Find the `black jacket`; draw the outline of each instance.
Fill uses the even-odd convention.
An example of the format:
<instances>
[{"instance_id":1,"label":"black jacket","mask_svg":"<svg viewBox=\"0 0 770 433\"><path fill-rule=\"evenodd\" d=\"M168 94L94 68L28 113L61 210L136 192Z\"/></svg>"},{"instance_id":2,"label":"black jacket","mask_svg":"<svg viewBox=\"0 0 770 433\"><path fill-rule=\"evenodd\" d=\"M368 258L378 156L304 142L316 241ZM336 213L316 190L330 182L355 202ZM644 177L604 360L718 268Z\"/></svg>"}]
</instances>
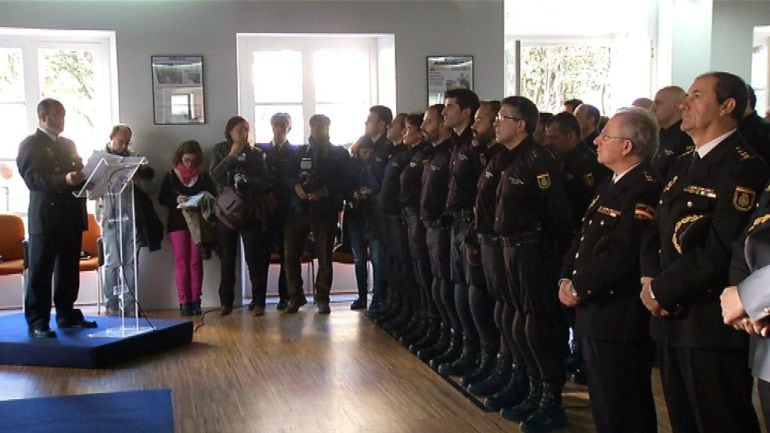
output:
<instances>
[{"instance_id":1,"label":"black jacket","mask_svg":"<svg viewBox=\"0 0 770 433\"><path fill-rule=\"evenodd\" d=\"M722 324L719 295L728 284L728 272L732 245L738 238L755 206L756 200L770 173L768 167L736 132L729 136L712 150L689 171L691 152L680 156L671 168L670 177L662 191L654 221L645 235L641 257L642 276L653 277L652 290L663 309L676 314L670 317L651 318L651 334L656 341L679 347L714 348L745 348L748 336Z\"/></svg>"},{"instance_id":2,"label":"black jacket","mask_svg":"<svg viewBox=\"0 0 770 433\"><path fill-rule=\"evenodd\" d=\"M581 301L576 308L576 332L584 338L630 343L649 340L649 314L639 298L640 276L639 253L642 233L653 221L655 209L662 186L650 164L645 162L634 168L613 185L611 179L607 179L602 183L582 219L582 228L573 241L569 253L565 255L562 278L571 279Z\"/></svg>"},{"instance_id":3,"label":"black jacket","mask_svg":"<svg viewBox=\"0 0 770 433\"><path fill-rule=\"evenodd\" d=\"M30 199L28 211L28 233L33 234L43 234L61 231L87 231L87 222L86 199L73 197L73 193L81 188L69 186L65 181L65 176L68 172L81 170L83 166L75 145L71 140L61 137L55 142L45 133L38 129L35 134L30 135L21 142L17 158L18 169L30 192Z\"/></svg>"},{"instance_id":4,"label":"black jacket","mask_svg":"<svg viewBox=\"0 0 770 433\"><path fill-rule=\"evenodd\" d=\"M302 201L293 191L289 196L289 212L305 213L311 215L322 215L337 214L342 208L343 202L351 194L354 184L354 176L349 154L345 148L328 143L315 143L311 137L309 145L302 146L299 150L299 158L294 166L288 173L289 177L287 182L294 184L303 184L307 192L324 189L326 190L327 195L315 202ZM312 161L312 168L303 172L301 168L301 162L304 157Z\"/></svg>"}]
</instances>

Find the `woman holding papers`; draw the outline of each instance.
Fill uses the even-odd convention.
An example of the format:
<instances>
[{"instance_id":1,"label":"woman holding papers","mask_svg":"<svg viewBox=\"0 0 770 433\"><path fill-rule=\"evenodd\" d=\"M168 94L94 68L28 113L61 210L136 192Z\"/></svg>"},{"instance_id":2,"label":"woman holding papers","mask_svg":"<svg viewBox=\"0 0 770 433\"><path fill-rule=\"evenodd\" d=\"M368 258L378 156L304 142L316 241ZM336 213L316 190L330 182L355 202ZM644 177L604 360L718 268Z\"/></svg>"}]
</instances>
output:
<instances>
[{"instance_id":1,"label":"woman holding papers","mask_svg":"<svg viewBox=\"0 0 770 433\"><path fill-rule=\"evenodd\" d=\"M205 191L213 195L217 192L211 177L201 166L203 158L200 144L192 139L182 143L176 150L171 161L175 167L167 173L162 183L159 199L160 203L168 207L167 230L172 243L174 258L174 273L181 314L185 316L201 314L201 293L203 274L202 257L201 248L193 242L191 234L179 205L188 201L190 197Z\"/></svg>"}]
</instances>

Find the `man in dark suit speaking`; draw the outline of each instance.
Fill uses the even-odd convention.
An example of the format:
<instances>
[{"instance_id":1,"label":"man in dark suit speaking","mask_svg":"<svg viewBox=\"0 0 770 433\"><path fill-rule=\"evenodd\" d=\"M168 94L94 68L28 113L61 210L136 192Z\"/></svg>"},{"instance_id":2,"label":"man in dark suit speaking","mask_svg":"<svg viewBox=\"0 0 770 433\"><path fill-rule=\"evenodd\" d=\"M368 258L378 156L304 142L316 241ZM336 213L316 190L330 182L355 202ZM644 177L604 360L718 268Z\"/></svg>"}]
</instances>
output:
<instances>
[{"instance_id":1,"label":"man in dark suit speaking","mask_svg":"<svg viewBox=\"0 0 770 433\"><path fill-rule=\"evenodd\" d=\"M38 338L50 338L57 335L49 328L52 278L55 272L53 301L56 307L58 328L96 328L95 322L85 320L80 310L72 308L79 290L79 258L82 240L82 232L87 229L86 204L84 198L77 198L72 194L85 179L82 171L83 166L73 141L59 136L64 129L65 109L59 101L52 99L44 99L37 106L39 126L37 131L22 141L17 158L17 166L30 192L28 217L29 247L29 274L26 281L25 300L25 315L31 337Z\"/></svg>"}]
</instances>

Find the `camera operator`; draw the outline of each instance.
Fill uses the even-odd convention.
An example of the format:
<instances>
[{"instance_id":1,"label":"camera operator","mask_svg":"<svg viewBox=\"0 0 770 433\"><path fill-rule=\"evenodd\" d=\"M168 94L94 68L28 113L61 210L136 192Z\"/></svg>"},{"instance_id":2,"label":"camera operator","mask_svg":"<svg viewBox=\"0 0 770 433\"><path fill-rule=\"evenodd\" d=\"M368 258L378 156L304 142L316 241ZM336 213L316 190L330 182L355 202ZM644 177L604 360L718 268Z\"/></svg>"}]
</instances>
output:
<instances>
[{"instance_id":1,"label":"camera operator","mask_svg":"<svg viewBox=\"0 0 770 433\"><path fill-rule=\"evenodd\" d=\"M351 188L350 159L347 151L343 147L330 145L329 132L330 119L324 115L317 114L310 117L309 123L311 132L308 145L300 150L300 163L293 173L295 180L294 194L290 195L289 212L284 230L284 253L287 284L290 299L285 310L288 313L295 313L306 301L302 288L300 258L306 241L311 231L314 236L319 266L315 284L318 313L329 314L329 294L332 282L332 255L339 213L342 207L343 200Z\"/></svg>"},{"instance_id":2,"label":"camera operator","mask_svg":"<svg viewBox=\"0 0 770 433\"><path fill-rule=\"evenodd\" d=\"M254 208L251 218L238 229L232 229L217 220L217 234L221 264L221 276L219 292L222 315L229 315L232 311L234 301L235 263L237 255L239 234L243 238L245 256L252 288L252 309L255 316L264 316L266 288L266 275L260 275L268 269L260 264L269 259L269 251L259 246L268 241L265 225L265 213L259 201L269 189L269 179L262 150L248 144L249 123L239 115L230 118L226 124L225 133L226 140L215 145L212 154L210 173L217 185L219 194L226 187L231 187L247 201L253 203Z\"/></svg>"}]
</instances>

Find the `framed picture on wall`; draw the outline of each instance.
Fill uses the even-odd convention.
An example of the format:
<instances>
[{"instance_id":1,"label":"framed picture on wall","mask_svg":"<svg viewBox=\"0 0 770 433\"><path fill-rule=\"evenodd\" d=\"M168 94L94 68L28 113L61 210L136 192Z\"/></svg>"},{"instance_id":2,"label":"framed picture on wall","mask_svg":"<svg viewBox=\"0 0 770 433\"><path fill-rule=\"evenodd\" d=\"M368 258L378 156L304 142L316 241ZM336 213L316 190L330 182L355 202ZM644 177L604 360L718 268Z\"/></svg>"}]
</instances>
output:
<instances>
[{"instance_id":1,"label":"framed picture on wall","mask_svg":"<svg viewBox=\"0 0 770 433\"><path fill-rule=\"evenodd\" d=\"M473 56L469 55L459 55L455 56L427 56L427 75L428 105L443 103L444 99L443 95L446 90L457 88L465 88L473 90Z\"/></svg>"},{"instance_id":2,"label":"framed picture on wall","mask_svg":"<svg viewBox=\"0 0 770 433\"><path fill-rule=\"evenodd\" d=\"M160 125L183 124L201 124L205 123L203 56L169 56L153 55L151 59L152 80L153 84L154 123Z\"/></svg>"}]
</instances>

